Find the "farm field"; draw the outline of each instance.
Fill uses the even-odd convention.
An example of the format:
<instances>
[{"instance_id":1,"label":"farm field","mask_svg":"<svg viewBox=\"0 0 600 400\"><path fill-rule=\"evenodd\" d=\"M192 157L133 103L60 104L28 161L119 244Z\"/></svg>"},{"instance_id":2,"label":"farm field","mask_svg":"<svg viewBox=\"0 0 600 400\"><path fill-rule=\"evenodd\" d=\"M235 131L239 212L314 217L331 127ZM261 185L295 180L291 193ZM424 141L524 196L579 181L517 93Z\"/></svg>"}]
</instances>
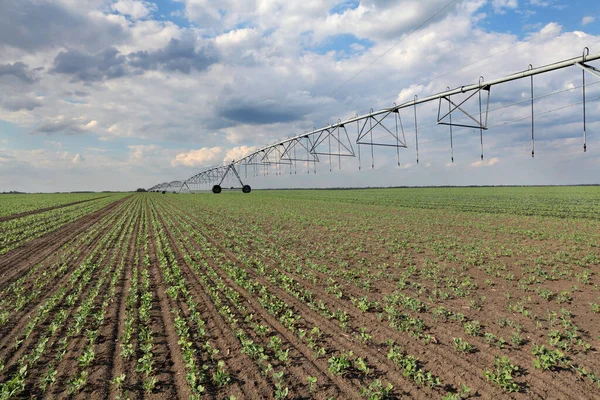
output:
<instances>
[{"instance_id":1,"label":"farm field","mask_svg":"<svg viewBox=\"0 0 600 400\"><path fill-rule=\"evenodd\" d=\"M600 187L560 188L484 188L266 191L215 194L114 194L55 202L30 200L36 207L12 205L10 196L0 198L4 220L0 219L0 398L159 398L300 398L339 399L428 398L461 399L469 398L562 399L600 398Z\"/></svg>"},{"instance_id":2,"label":"farm field","mask_svg":"<svg viewBox=\"0 0 600 400\"><path fill-rule=\"evenodd\" d=\"M37 213L54 208L61 207L113 195L109 193L61 193L59 194L37 194L33 195L15 194L3 194L0 203L0 220L5 220L9 218L13 218L22 216L26 213Z\"/></svg>"}]
</instances>

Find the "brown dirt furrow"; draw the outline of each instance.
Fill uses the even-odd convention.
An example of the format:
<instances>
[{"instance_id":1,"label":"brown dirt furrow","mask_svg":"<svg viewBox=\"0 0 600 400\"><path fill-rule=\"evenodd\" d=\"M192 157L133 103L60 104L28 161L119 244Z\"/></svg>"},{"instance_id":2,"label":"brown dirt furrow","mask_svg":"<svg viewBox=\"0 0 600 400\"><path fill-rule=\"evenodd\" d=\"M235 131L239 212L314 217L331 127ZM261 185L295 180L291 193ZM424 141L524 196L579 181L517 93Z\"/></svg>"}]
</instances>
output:
<instances>
[{"instance_id":1,"label":"brown dirt furrow","mask_svg":"<svg viewBox=\"0 0 600 400\"><path fill-rule=\"evenodd\" d=\"M289 382L290 398L301 398L307 395L306 387L307 383L306 378L310 376L317 378L318 384L322 389L319 394L323 398L329 398L337 396L349 397L358 396L357 391L349 385L331 380L324 369L324 364L318 366L311 358L311 350L293 335L289 334L275 318L255 308L255 304L250 303L244 305L249 313L254 315L253 321L259 322L282 339L282 348L290 350L290 364L285 364L277 360L274 352L269 349L267 338L258 336L249 324L243 320L247 315L242 314L228 298L222 293L224 298L223 303L230 306L238 322L238 327L242 327L248 338L265 349L265 354L270 356L270 362L275 370L285 369L286 373L285 379ZM190 269L186 273L186 277L202 286L201 281L194 277L195 273ZM236 344L233 348L229 346L228 351L241 351L241 346ZM208 277L206 281L215 286L216 282ZM261 394L261 398L273 397L271 392L269 395ZM273 384L269 378L263 378ZM259 393L255 391L250 393Z\"/></svg>"},{"instance_id":2,"label":"brown dirt furrow","mask_svg":"<svg viewBox=\"0 0 600 400\"><path fill-rule=\"evenodd\" d=\"M158 294L159 288L161 282L155 280L151 272L152 266L158 264L155 254L156 250L151 246L154 246L154 238L150 221L149 206L146 198L144 201L144 220L148 234L149 241L148 246L150 265L147 270L149 274L149 278L150 284L148 289L152 295L152 302L150 314L151 327L153 334L153 355L155 374L158 381L155 389L151 395L145 394L146 398L169 399L177 398L177 376L173 373L174 363L169 342L169 338L166 325L169 321L165 320L161 307L161 300ZM145 255L143 246L139 250L140 260L143 260ZM140 272L147 267L141 265ZM180 394L183 389L179 389Z\"/></svg>"},{"instance_id":3,"label":"brown dirt furrow","mask_svg":"<svg viewBox=\"0 0 600 400\"><path fill-rule=\"evenodd\" d=\"M261 398L272 398L271 389L264 380L255 378L261 376L261 372L257 365L246 355L241 352L241 346L230 327L219 313L202 286L196 280L194 275L190 275L187 269L187 265L175 243L171 232L166 228L170 246L174 251L178 265L183 268L182 273L190 286L189 289L199 303L198 310L206 323L206 327L218 349L221 357L234 377L233 382L239 388L230 388L231 394L236 396L249 397L257 396ZM163 219L163 226L167 228Z\"/></svg>"},{"instance_id":4,"label":"brown dirt furrow","mask_svg":"<svg viewBox=\"0 0 600 400\"><path fill-rule=\"evenodd\" d=\"M70 339L67 346L66 353L61 361L56 366L57 375L55 384L52 391L48 391L43 398L63 397L67 395L72 398L72 394L69 394L69 381L75 377L78 372L82 370L78 358L83 353L87 340L85 336L87 330L92 328L91 315L86 322L80 333ZM114 268L110 268L107 272L106 278L102 284L94 305L94 312L98 307L98 303L104 294L109 291L110 277L114 272ZM84 389L86 395L89 395L87 386L89 385L89 380ZM109 267L108 264L100 267L103 268Z\"/></svg>"},{"instance_id":5,"label":"brown dirt furrow","mask_svg":"<svg viewBox=\"0 0 600 400\"><path fill-rule=\"evenodd\" d=\"M169 338L166 324L169 323L161 312L161 308L160 299L158 295L159 288L156 281L152 280L152 274L150 274L150 290L153 296L152 305L152 309L150 314L152 325L154 349L153 348L154 358L155 375L158 381L157 386L152 395L144 397L162 399L160 398L169 399L177 398L178 391L176 385L177 377L174 372L174 364L171 353L174 349L170 349Z\"/></svg>"},{"instance_id":6,"label":"brown dirt furrow","mask_svg":"<svg viewBox=\"0 0 600 400\"><path fill-rule=\"evenodd\" d=\"M0 217L0 222L3 222L27 216L41 213L53 210L67 207L88 202L94 201L105 198L110 196L103 196L101 197L74 202L59 205L50 207L43 208L26 212Z\"/></svg>"},{"instance_id":7,"label":"brown dirt furrow","mask_svg":"<svg viewBox=\"0 0 600 400\"><path fill-rule=\"evenodd\" d=\"M110 378L106 381L108 397L112 398L116 398L117 394L116 387L111 383L114 377L119 376L127 371L127 368L124 368L124 361L119 355L119 350L120 346L119 339L124 331L124 319L126 308L126 298L131 286L132 270L132 265L128 263L125 263L124 268L124 276L119 280L115 304L112 308L116 310L116 314L114 317L113 330L114 340L114 348L112 352L112 361L113 368L110 372Z\"/></svg>"},{"instance_id":8,"label":"brown dirt furrow","mask_svg":"<svg viewBox=\"0 0 600 400\"><path fill-rule=\"evenodd\" d=\"M342 331L336 324L309 309L306 305L284 291L274 286L262 277L253 276L250 272L249 276L261 284L269 287L269 291L287 304L305 321L307 327L318 326L322 332L324 340L328 345L329 349L334 349L340 352L346 352L353 351L355 355L364 359L375 372L375 376L381 376L384 380L392 383L397 389L401 389L404 393L412 398L428 398L433 394L426 390L422 392L414 388L412 383L404 378L393 363L387 359L385 350L367 348L352 340L350 336ZM281 333L290 341L294 338L281 323L269 315L256 300L241 287L234 282L225 271L216 269L220 276L227 284L242 294L258 315L270 321L275 330ZM345 382L340 378L330 374L330 379L337 381L338 387L343 388ZM324 374L328 367L327 362L323 359L316 362L320 364L320 369ZM359 393L361 385L359 380L354 379L353 384ZM304 355L308 359L310 352ZM335 355L329 352L328 356Z\"/></svg>"},{"instance_id":9,"label":"brown dirt furrow","mask_svg":"<svg viewBox=\"0 0 600 400\"><path fill-rule=\"evenodd\" d=\"M64 262L70 265L66 270L61 277L56 276L44 286L51 288L43 293L43 294L17 312L10 315L10 321L16 321L13 324L7 323L0 328L0 350L4 345L4 343L12 337L15 332L19 332L26 324L35 311L37 307L51 297L63 287L66 285L71 275L89 255L96 249L99 242L112 227L109 223L92 238L90 242L83 244L78 256L73 260L66 258ZM63 261L62 256L56 253L49 258L57 260ZM99 252L90 261L93 263L99 258ZM118 217L116 213L106 217L112 219ZM26 286L24 291L28 291L28 286Z\"/></svg>"},{"instance_id":10,"label":"brown dirt furrow","mask_svg":"<svg viewBox=\"0 0 600 400\"><path fill-rule=\"evenodd\" d=\"M297 311L307 321L313 326L317 326L321 327L326 326L334 348L342 350L353 350L358 355L366 359L378 358L377 365L380 367L387 365L389 371L393 371L398 368L385 357L381 357L380 350L374 350L362 345L355 341L351 341L350 336L342 331L338 326L307 307L307 305L303 303L293 296L269 282L263 277L246 268L240 261L237 256L227 249L222 246L211 236L205 234L206 229L198 229L199 233L222 253L237 265L246 271L252 279L268 287L279 298L283 300ZM233 281L229 276L216 262L212 264L220 274L221 278L238 291L242 291L244 296L248 298L248 302L253 303L264 314L270 317L258 302L242 288ZM406 388L406 385L413 385L404 379L394 383L396 387L401 387ZM278 330L288 331L276 320L276 324L280 326ZM410 392L410 396L418 396L423 394L418 392L414 393Z\"/></svg>"},{"instance_id":11,"label":"brown dirt furrow","mask_svg":"<svg viewBox=\"0 0 600 400\"><path fill-rule=\"evenodd\" d=\"M494 348L490 349L481 338L467 339L484 352L508 355L512 361L524 368L524 376L517 379L518 382L522 382L533 387L529 395L547 397L559 393L562 398L576 398L585 395L586 391L597 390L594 384L578 382L575 373L569 369L565 369L555 372L536 370L532 368L533 356L529 356L531 342L520 349L507 348L501 352ZM490 317L494 318L502 316L524 322L528 328L524 331L529 340L542 344L546 339L541 332L534 330L532 322L513 313L508 312L502 307L495 305L505 303L500 291L496 297L492 296L493 293L486 293L488 297L484 311L469 312L469 319L481 321L486 331L492 331L500 336L494 327L495 323ZM438 329L431 331L445 343L451 343L453 337L464 337L465 333L460 324L455 323L445 324L450 326L438 327L435 322L434 325ZM593 356L575 353L570 355L574 361L580 365L589 366L591 363L593 370L595 364ZM290 251L291 243L295 243L295 248L303 248L306 243L293 241L285 244L285 237L281 237L282 240L277 243L284 254ZM464 299L459 299L451 303L457 303L454 309L463 312L468 301ZM472 268L468 273L475 273L475 279L480 281L487 278L482 272ZM381 285L388 285L390 292L394 290L394 285L381 280L373 284L379 290ZM551 242L545 241L537 241L533 243L542 246L546 245L555 246L559 242ZM428 241L420 241L418 246L427 248ZM478 353L468 357L478 360L482 354ZM336 254L331 247L326 250L326 254ZM499 248L503 243L489 242L488 247L496 244ZM420 261L423 261L424 254L415 253ZM585 336L585 332L582 332L587 340L595 340L590 336ZM510 264L509 269L520 267ZM325 237L329 238L332 232L327 232ZM580 319L582 325L590 323ZM492 364L485 364L483 368L489 368ZM263 222L259 220L259 225L264 226ZM576 317L578 312L583 311L575 309ZM511 293L516 287L511 287ZM565 286L561 290L570 288ZM311 236L312 241L317 240ZM421 282L417 277L416 282ZM589 300L594 300L592 295ZM336 243L343 243L338 240ZM347 293L346 288L343 293ZM515 297L519 297L518 293Z\"/></svg>"},{"instance_id":12,"label":"brown dirt furrow","mask_svg":"<svg viewBox=\"0 0 600 400\"><path fill-rule=\"evenodd\" d=\"M125 222L122 229L114 240L109 242L105 249L106 255L98 266L88 287L89 289L71 309L76 311L83 301L87 299L100 280L104 279L94 300L91 311L84 323L81 332L72 337L68 343L64 357L56 366L56 382L52 390L45 393L43 398L54 397L74 396L69 391L69 380L73 379L82 369L79 365L78 359L87 343L86 331L94 326L93 315L100 310L104 296L108 294L110 289L112 276L119 267L122 254L120 245L125 238L130 225L134 223L134 219L131 215ZM93 369L99 360L95 359L86 369L89 373L86 385L80 394L85 398L91 395L90 378L93 374ZM105 311L105 318L102 324L98 327L99 333L107 323L107 312L110 308L110 302ZM102 343L106 340L99 335L94 344L94 352L96 353L98 343Z\"/></svg>"},{"instance_id":13,"label":"brown dirt furrow","mask_svg":"<svg viewBox=\"0 0 600 400\"><path fill-rule=\"evenodd\" d=\"M175 392L171 398L184 399L188 399L191 394L185 378L185 364L178 343L178 337L174 327L174 322L171 317L169 300L165 290L165 286L161 276L156 245L156 236L151 222L150 213L147 213L147 221L149 232L150 281L152 287L156 288L160 312L160 324L164 326L165 330L159 334L162 335L161 339L166 342L166 346L162 347L169 352L165 354L157 352L158 356L167 360L162 366L165 375L169 376L171 380L172 386L168 384L166 380L161 380L161 373L158 377L161 382L160 389L167 390L171 388Z\"/></svg>"},{"instance_id":14,"label":"brown dirt furrow","mask_svg":"<svg viewBox=\"0 0 600 400\"><path fill-rule=\"evenodd\" d=\"M305 286L313 291L317 298L326 300L335 309L341 308L351 316L351 321L365 321L359 324L354 328L363 327L378 327L370 332L374 338L379 338L380 343L391 337L402 345L410 354L417 355L424 360L432 360L425 364L432 372L444 379L446 383L459 384L450 381L456 374L457 370L463 378L463 382L474 388L478 388L480 393L485 393L490 387L477 372L474 365L457 357L455 352L449 348L441 352L438 346L432 352L419 342L415 345L413 340L407 340L406 336L388 327L372 315L372 319L366 321L364 315L358 314L353 306L336 299L316 285L306 284ZM210 236L202 233L207 231L214 232L214 229L197 229L204 237L222 252L235 262L240 263L239 257L229 250L218 243L215 237L222 237L220 232ZM298 306L307 312L319 315L308 309L306 305L287 293L283 292ZM250 271L250 275L255 279L260 278L255 271ZM332 329L340 331L339 327L333 325ZM281 270L289 276L294 277L293 275ZM356 342L354 346L362 346ZM270 266L275 268L277 263Z\"/></svg>"},{"instance_id":15,"label":"brown dirt furrow","mask_svg":"<svg viewBox=\"0 0 600 400\"><path fill-rule=\"evenodd\" d=\"M59 339L68 337L67 333L73 317L77 308L88 295L91 291L95 282L93 278L83 289L78 299L72 307L65 306L61 308L68 309L67 322L54 333L51 338L45 352L37 362L38 367L29 374L28 379L29 384L24 391L35 397L40 398L44 395L36 385L40 381L45 370L44 366L48 366L52 365L60 374L61 370L57 366L63 365L62 369L68 369L70 364L77 366L77 360L66 363L69 365L65 367L65 358L70 355L68 351L60 361L55 359L61 347L59 343ZM37 331L41 334L46 332L46 329L53 318L52 315ZM40 337L36 336L34 341L31 342L28 350L32 350ZM78 341L84 339L75 339L71 338L71 343L74 339ZM84 329L80 335L86 334ZM73 347L70 343L69 348Z\"/></svg>"},{"instance_id":16,"label":"brown dirt furrow","mask_svg":"<svg viewBox=\"0 0 600 400\"><path fill-rule=\"evenodd\" d=\"M0 289L2 289L10 284L14 279L22 274L28 268L42 261L55 252L71 239L87 229L91 225L98 222L114 209L130 197L127 197L111 203L103 208L93 213L84 216L48 234L28 242L24 244L20 247L12 250L2 256L0 260Z\"/></svg>"},{"instance_id":17,"label":"brown dirt furrow","mask_svg":"<svg viewBox=\"0 0 600 400\"><path fill-rule=\"evenodd\" d=\"M289 388L291 397L301 397L306 394L306 390L302 387L306 385L306 377L311 376L317 377L319 383L329 390L322 392L323 398L329 398L336 395L344 394L343 390L333 390L336 384L318 367L309 359L310 350L295 337L289 334L284 336L283 347L289 346L292 351L290 358L296 361L286 366L275 359L270 359L271 363L276 370L280 367L285 368L288 374L294 378L293 386ZM183 274L191 284L194 293L203 298L210 306L212 314L208 315L209 321L217 317L222 318L207 295L203 282L199 280L192 268L186 263L181 254L181 249L176 247L178 263L184 266ZM266 339L260 337L243 321L247 315L240 314L232 302L224 296L223 302L229 305L238 319L238 326L244 326L247 336L255 342L265 348L266 353L269 353ZM274 318L269 315L266 320L252 306L251 310L273 332L282 333L277 330L283 328ZM229 354L241 351L241 345L237 342L218 346L222 349L226 349ZM247 376L243 380L253 382L253 377L260 376L260 371L251 371L244 368L235 367ZM272 397L272 393L264 387L262 393L258 391L244 392L257 394L262 398ZM208 281L216 286L215 282L207 276ZM232 329L226 325L221 331ZM352 392L352 396L356 396L357 392ZM348 391L344 395L349 396Z\"/></svg>"},{"instance_id":18,"label":"brown dirt furrow","mask_svg":"<svg viewBox=\"0 0 600 400\"><path fill-rule=\"evenodd\" d=\"M66 295L53 308L45 319L32 333L17 352L13 351L8 347L5 349L10 352L10 358L3 361L7 361L7 366L13 364L11 368L4 371L8 376L15 367L15 362L23 355L31 352L36 345L38 340L45 336L49 326L57 314L66 310L66 321L70 321L73 314L78 306L85 298L91 289L94 281L93 279L82 287L82 291L72 306L66 304ZM37 362L37 365L48 365L52 364L59 347L57 343L60 337L66 337L67 329L71 323L69 322L60 327L53 335L48 336L49 340L46 346L46 350ZM42 371L38 370L29 374L34 377L28 385L26 392L34 390L32 385L36 384L35 374L39 373L41 375ZM5 340L8 346L18 337L21 331L16 331Z\"/></svg>"},{"instance_id":19,"label":"brown dirt furrow","mask_svg":"<svg viewBox=\"0 0 600 400\"><path fill-rule=\"evenodd\" d=\"M42 328L46 328L53 319L57 311L62 308L67 309L69 308L64 298L69 294L65 294L65 296L57 303L53 309L44 320L42 324L35 329L33 331L29 337L19 346L18 350L13 347L17 340L23 340L22 336L29 321L30 320L26 318L19 320L12 330L2 337L0 345L0 357L2 357L6 365L9 366L19 358L23 354L30 350L37 343L37 339L46 331ZM73 309L69 309L69 313L72 313Z\"/></svg>"},{"instance_id":20,"label":"brown dirt furrow","mask_svg":"<svg viewBox=\"0 0 600 400\"><path fill-rule=\"evenodd\" d=\"M272 329L280 334L300 352L304 355L305 362L310 362L312 352L303 344L286 328L263 308L254 297L232 280L226 272L222 271L219 266L214 265L216 271L224 282L243 296L245 301L260 318L268 322ZM349 342L340 336L339 330L335 325L333 330L329 330L325 334L331 347L341 351L352 351L370 362L377 357L377 365L382 375L388 373L384 368L381 372L381 363L390 364L389 360L380 354L374 354L367 356L361 350L357 351L355 344ZM354 398L359 396L361 385L355 378L351 381L332 374L328 370L328 365L325 359L320 359L311 363L322 373L327 376L337 387L345 398ZM406 388L411 384L400 376L393 377L389 375L385 377L393 383L396 388L406 391L414 398L425 398L425 394ZM329 321L322 318L313 319L303 314L301 315L308 324L306 328L310 330L314 326L324 327L330 325ZM287 293L275 293L278 297L289 304L293 303ZM264 285L271 287L270 283L262 281Z\"/></svg>"},{"instance_id":21,"label":"brown dirt furrow","mask_svg":"<svg viewBox=\"0 0 600 400\"><path fill-rule=\"evenodd\" d=\"M433 352L416 349L433 367L432 371L445 370L454 374L457 365L448 366L446 362L440 364L440 356L447 355L447 360L452 360L463 363L466 368L475 368L475 371L485 370L493 365L493 355L500 356L507 353L493 348L483 341L482 337L467 337L468 341L479 349L485 350L468 356L468 362L461 360L452 348L453 338L458 337L465 337L464 328L459 324L446 324L441 328L429 313L419 313L419 317L423 319L427 326L429 331L447 350L443 352L439 352L439 345ZM539 392L529 392L546 399L549 395L558 394L563 398L576 398L585 394L581 389L581 383L565 376L561 379L554 373L546 372L532 368L532 358L525 355L521 352L508 350L508 354L511 360L524 369L524 375L519 381ZM341 304L348 313L365 321L363 326L376 326L379 331L395 332L378 322L372 313L358 314L348 298L338 302L319 285L315 285L297 274L282 270L281 272L297 280L316 294L321 298L328 298L328 304ZM342 285L344 293L356 297L364 296L370 294L353 285L339 280ZM398 290L393 283L382 281L377 282L379 289L379 295L375 300L380 300L386 292L391 293ZM505 309L498 309L497 312L487 310L491 315L512 317L512 313L505 313ZM311 270L323 283L330 277L319 271ZM485 326L492 321L486 321L485 314L482 319L472 315L472 320L481 320ZM468 374L462 373L461 376L476 376L473 371ZM572 371L565 370L563 372L574 376ZM472 382L473 387L479 386L476 382ZM494 304L493 299L489 304ZM484 354L490 356L485 358Z\"/></svg>"},{"instance_id":22,"label":"brown dirt furrow","mask_svg":"<svg viewBox=\"0 0 600 400\"><path fill-rule=\"evenodd\" d=\"M84 204L76 207L72 210L66 210L64 214L36 215L16 220L12 222L9 221L9 225L17 225L15 226L6 228L5 237L13 236L13 240L2 242L2 248L13 250L22 246L26 243L49 234L57 229L75 222L82 217L94 213L112 202L107 202L100 207L90 204Z\"/></svg>"},{"instance_id":23,"label":"brown dirt furrow","mask_svg":"<svg viewBox=\"0 0 600 400\"><path fill-rule=\"evenodd\" d=\"M487 349L485 355L481 352L469 355L469 360L463 360L461 356L457 357L456 353L448 343L452 343L454 337L464 337L464 329L459 326L446 325L441 329L430 328L431 333L442 342L433 351L415 341L406 342L405 336L381 323L371 314L358 314L352 304L347 302L336 300L321 287L310 282L297 275L281 270L281 272L300 281L321 299L328 299L328 303L337 309L339 304L355 320L364 320L359 326L370 326L377 327L370 333L375 337L391 337L399 341L412 354L417 355L424 360L431 371L442 377L460 375L463 382L483 395L491 388L477 372L493 366L493 354L503 355L493 349ZM556 377L530 367L531 358L522 356L521 352L510 352L511 360L524 368L525 376L518 380L526 385L534 387L542 392L530 394L545 398L549 395L559 393L564 398L576 398L585 393L581 391L581 384L570 380L557 382ZM212 236L204 235L206 239L210 241L222 251L237 259L233 253L216 242L215 237L223 237L221 233L216 233ZM481 349L488 347L483 340L476 338L467 339ZM419 314L431 328L438 325L429 315ZM322 281L326 281L329 276L313 270L314 274L320 277ZM355 289L351 291L358 297L369 294ZM392 292L397 289L391 284L386 284ZM218 232L212 227L209 232ZM350 285L346 285L344 292L349 289ZM204 233L207 229L200 229Z\"/></svg>"},{"instance_id":24,"label":"brown dirt furrow","mask_svg":"<svg viewBox=\"0 0 600 400\"><path fill-rule=\"evenodd\" d=\"M564 396L573 396L584 395L580 391L581 383L577 384L567 378L568 382L556 381L556 372L553 377L548 373L530 368L531 358L523 356L522 352L511 352L510 358L524 368L525 376L520 380L526 384L535 383L535 387L543 391L537 395L545 397L550 393L560 393ZM456 324L449 329L448 325L441 329L430 329L436 338L442 339L443 345L449 348L445 352L451 362L461 361L465 368L471 369L479 364L479 371L493 365L493 358L489 357L482 358L482 354L478 353L470 356L469 362L461 360L447 343L452 343L453 338L464 336L464 331L462 327ZM439 349L431 354L426 353L418 346L416 351L424 355L423 359L431 360L432 370L448 371L447 362L440 365L439 358L440 354ZM314 285L295 274L284 271L287 275L295 278L314 291L318 291L320 298L329 298L330 304L344 303L335 300L318 285ZM384 326L371 315L371 320L366 322L365 326L375 326L388 333L396 332ZM349 290L358 297L369 294L347 283L343 289L346 294ZM481 339L475 338L470 342L477 344L478 348L482 349L488 347ZM397 289L393 284L381 280L378 284L387 286L391 292ZM430 316L420 314L431 327L437 325ZM354 307L346 300L344 309L348 312L352 312L356 315ZM325 282L329 276L318 271L311 271ZM210 227L210 231L216 233L210 239L214 237L224 237L220 231ZM503 355L499 352L487 349L486 354L494 354ZM453 374L457 366L455 363L449 371ZM472 373L463 373L462 376L473 376ZM222 252L229 250L222 248ZM296 253L296 257L303 257ZM579 391L578 395L573 394ZM478 360L473 363L473 359ZM348 290L351 286L353 289Z\"/></svg>"},{"instance_id":25,"label":"brown dirt furrow","mask_svg":"<svg viewBox=\"0 0 600 400\"><path fill-rule=\"evenodd\" d=\"M88 387L86 391L86 397L89 392L91 396L97 398L107 398L111 393L111 382L118 372L118 364L121 359L118 355L119 341L119 328L122 327L122 321L124 317L124 308L120 307L124 304L127 293L127 287L130 282L127 278L131 273L131 269L136 267L134 261L134 257L141 218L141 214L138 213L135 217L135 221L132 234L126 249L126 254L123 261L123 270L117 282L116 287L115 295L109 306L95 346L96 356L94 363L90 368L92 371L88 379ZM136 204L132 204L129 209L137 210ZM118 258L114 264L120 264Z\"/></svg>"}]
</instances>

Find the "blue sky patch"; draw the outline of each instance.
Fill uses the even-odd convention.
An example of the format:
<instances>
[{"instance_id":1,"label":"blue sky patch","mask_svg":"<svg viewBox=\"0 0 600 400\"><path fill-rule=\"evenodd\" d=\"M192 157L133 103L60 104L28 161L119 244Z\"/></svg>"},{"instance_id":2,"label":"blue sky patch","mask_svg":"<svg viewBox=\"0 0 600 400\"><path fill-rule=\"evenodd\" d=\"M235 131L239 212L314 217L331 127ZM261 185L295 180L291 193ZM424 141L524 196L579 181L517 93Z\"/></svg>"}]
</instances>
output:
<instances>
[{"instance_id":1,"label":"blue sky patch","mask_svg":"<svg viewBox=\"0 0 600 400\"><path fill-rule=\"evenodd\" d=\"M371 41L366 39L360 39L352 34L339 34L341 35L332 36L323 41L320 45L312 49L311 50L319 54L325 54L331 51L335 51L338 58L344 58L359 54L370 48L375 44Z\"/></svg>"},{"instance_id":2,"label":"blue sky patch","mask_svg":"<svg viewBox=\"0 0 600 400\"><path fill-rule=\"evenodd\" d=\"M556 0L521 0L517 8L509 8L495 9L489 2L480 10L488 15L481 23L482 28L491 31L506 33L517 35L521 41L535 32L539 32L543 27L552 22L556 22L563 27L562 31L584 30L589 34L600 34L600 14L597 9L596 1L586 0L568 2ZM583 18L595 15L596 21L583 24Z\"/></svg>"},{"instance_id":3,"label":"blue sky patch","mask_svg":"<svg viewBox=\"0 0 600 400\"><path fill-rule=\"evenodd\" d=\"M181 27L190 27L191 23L186 19L185 14L185 6L183 2L181 2L170 0L154 0L153 3L157 4L158 10L153 13L153 18L157 20L166 21L170 21L176 24Z\"/></svg>"},{"instance_id":4,"label":"blue sky patch","mask_svg":"<svg viewBox=\"0 0 600 400\"><path fill-rule=\"evenodd\" d=\"M343 0L330 9L329 14L342 14L347 10L355 9L359 6L360 2L359 0Z\"/></svg>"}]
</instances>

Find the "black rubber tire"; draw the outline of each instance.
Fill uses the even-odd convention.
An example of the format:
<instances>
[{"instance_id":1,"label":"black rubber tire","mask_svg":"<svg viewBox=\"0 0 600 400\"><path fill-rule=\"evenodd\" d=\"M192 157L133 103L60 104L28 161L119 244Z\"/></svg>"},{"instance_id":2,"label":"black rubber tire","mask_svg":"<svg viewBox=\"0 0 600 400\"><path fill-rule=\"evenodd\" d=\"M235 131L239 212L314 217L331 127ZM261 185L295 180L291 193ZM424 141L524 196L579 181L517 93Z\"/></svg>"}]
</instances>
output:
<instances>
[{"instance_id":1,"label":"black rubber tire","mask_svg":"<svg viewBox=\"0 0 600 400\"><path fill-rule=\"evenodd\" d=\"M222 189L220 185L214 185L212 189L212 191L214 194L218 194L221 193Z\"/></svg>"},{"instance_id":2,"label":"black rubber tire","mask_svg":"<svg viewBox=\"0 0 600 400\"><path fill-rule=\"evenodd\" d=\"M251 191L251 187L248 185L244 185L242 189L242 192L245 193L250 193Z\"/></svg>"},{"instance_id":3,"label":"black rubber tire","mask_svg":"<svg viewBox=\"0 0 600 400\"><path fill-rule=\"evenodd\" d=\"M165 193L166 195L166 191L162 191L163 196Z\"/></svg>"}]
</instances>

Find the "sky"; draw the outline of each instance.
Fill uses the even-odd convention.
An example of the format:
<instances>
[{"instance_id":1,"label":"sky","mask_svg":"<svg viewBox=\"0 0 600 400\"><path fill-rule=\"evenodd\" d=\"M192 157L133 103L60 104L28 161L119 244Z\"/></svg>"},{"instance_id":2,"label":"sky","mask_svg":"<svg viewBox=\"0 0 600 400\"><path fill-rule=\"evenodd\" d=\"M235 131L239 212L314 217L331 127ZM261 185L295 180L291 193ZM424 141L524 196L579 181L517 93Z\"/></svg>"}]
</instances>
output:
<instances>
[{"instance_id":1,"label":"sky","mask_svg":"<svg viewBox=\"0 0 600 400\"><path fill-rule=\"evenodd\" d=\"M478 82L480 75L488 80L581 55L586 46L592 55L600 52L600 6L592 0L457 0L448 6L449 0L98 0L0 0L0 191L39 192L90 190L132 190L150 187L161 182L186 179L202 169L241 157L266 144L344 119L456 87ZM535 102L535 159L531 157L530 83L528 79L492 87L488 128L483 135L484 160L481 155L479 130L455 128L452 163L448 126L436 125L437 102L418 106L419 164L417 160L413 109L401 111L407 146L398 152L392 148L376 148L372 160L370 147L362 146L361 169L356 158L334 159L331 170L327 157L316 167L299 164L295 170L241 171L245 182L255 188L516 184L520 185L600 183L600 90L599 78L587 73L587 152L583 152L582 70L572 67L534 78ZM477 112L477 103L465 103L468 112ZM349 130L350 137L356 138L356 130Z\"/></svg>"}]
</instances>

